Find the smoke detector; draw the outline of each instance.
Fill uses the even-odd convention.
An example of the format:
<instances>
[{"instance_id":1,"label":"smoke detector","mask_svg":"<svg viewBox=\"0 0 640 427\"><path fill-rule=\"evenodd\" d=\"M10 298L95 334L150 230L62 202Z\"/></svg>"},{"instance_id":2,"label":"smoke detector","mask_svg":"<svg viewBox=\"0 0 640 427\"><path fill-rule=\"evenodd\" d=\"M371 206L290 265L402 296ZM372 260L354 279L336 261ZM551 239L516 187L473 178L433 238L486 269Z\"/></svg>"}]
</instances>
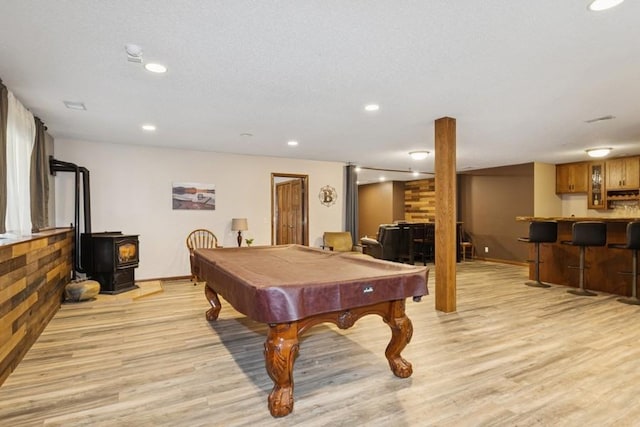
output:
<instances>
[{"instance_id":1,"label":"smoke detector","mask_svg":"<svg viewBox=\"0 0 640 427\"><path fill-rule=\"evenodd\" d=\"M143 60L142 55L143 54L141 46L134 44L129 44L125 45L125 50L127 55L127 59L129 62L142 63Z\"/></svg>"}]
</instances>

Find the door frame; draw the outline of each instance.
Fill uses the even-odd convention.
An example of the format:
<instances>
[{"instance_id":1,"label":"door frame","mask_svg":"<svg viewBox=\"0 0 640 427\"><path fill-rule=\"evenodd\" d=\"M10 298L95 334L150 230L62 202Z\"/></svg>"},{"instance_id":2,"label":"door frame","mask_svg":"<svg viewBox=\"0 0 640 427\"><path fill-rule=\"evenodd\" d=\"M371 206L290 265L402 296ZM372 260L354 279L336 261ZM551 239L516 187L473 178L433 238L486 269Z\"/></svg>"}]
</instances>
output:
<instances>
[{"instance_id":1,"label":"door frame","mask_svg":"<svg viewBox=\"0 0 640 427\"><path fill-rule=\"evenodd\" d=\"M300 179L302 184L301 189L302 193L301 197L303 213L302 217L302 231L303 245L308 246L309 244L309 202L308 179L308 175L284 173L272 173L271 174L271 245L275 245L277 222L276 224L277 212L277 207L275 189L276 184L275 181L279 178L283 178Z\"/></svg>"}]
</instances>

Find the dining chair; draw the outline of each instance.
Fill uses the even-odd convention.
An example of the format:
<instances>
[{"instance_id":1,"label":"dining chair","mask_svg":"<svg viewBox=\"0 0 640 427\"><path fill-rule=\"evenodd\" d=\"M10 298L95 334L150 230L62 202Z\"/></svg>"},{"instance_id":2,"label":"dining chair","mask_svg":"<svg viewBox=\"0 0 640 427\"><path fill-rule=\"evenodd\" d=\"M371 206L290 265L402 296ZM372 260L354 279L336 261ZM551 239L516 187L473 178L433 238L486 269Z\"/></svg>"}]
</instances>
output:
<instances>
[{"instance_id":1,"label":"dining chair","mask_svg":"<svg viewBox=\"0 0 640 427\"><path fill-rule=\"evenodd\" d=\"M198 267L194 261L194 253L195 249L206 248L220 248L217 238L214 233L206 229L195 229L186 237L186 244L189 250L191 271L191 281L196 285L199 278L198 273L199 275Z\"/></svg>"}]
</instances>

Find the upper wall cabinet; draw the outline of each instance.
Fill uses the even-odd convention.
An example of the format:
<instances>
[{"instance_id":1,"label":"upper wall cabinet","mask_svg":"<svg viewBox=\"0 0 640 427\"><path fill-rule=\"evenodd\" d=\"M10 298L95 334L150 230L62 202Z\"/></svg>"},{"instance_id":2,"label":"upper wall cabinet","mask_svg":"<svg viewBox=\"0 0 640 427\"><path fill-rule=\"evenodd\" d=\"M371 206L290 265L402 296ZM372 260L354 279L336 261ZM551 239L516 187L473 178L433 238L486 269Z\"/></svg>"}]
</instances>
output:
<instances>
[{"instance_id":1,"label":"upper wall cabinet","mask_svg":"<svg viewBox=\"0 0 640 427\"><path fill-rule=\"evenodd\" d=\"M572 163L556 165L556 193L587 193L588 189L588 162L581 162L579 163Z\"/></svg>"},{"instance_id":2,"label":"upper wall cabinet","mask_svg":"<svg viewBox=\"0 0 640 427\"><path fill-rule=\"evenodd\" d=\"M607 190L614 190L637 189L640 187L640 157L631 157L627 158L623 158L610 160L606 160L606 184Z\"/></svg>"},{"instance_id":3,"label":"upper wall cabinet","mask_svg":"<svg viewBox=\"0 0 640 427\"><path fill-rule=\"evenodd\" d=\"M588 209L607 209L607 194L605 184L606 181L605 176L605 166L604 161L595 161L590 163L588 167L589 171L588 177L589 182L588 201Z\"/></svg>"}]
</instances>

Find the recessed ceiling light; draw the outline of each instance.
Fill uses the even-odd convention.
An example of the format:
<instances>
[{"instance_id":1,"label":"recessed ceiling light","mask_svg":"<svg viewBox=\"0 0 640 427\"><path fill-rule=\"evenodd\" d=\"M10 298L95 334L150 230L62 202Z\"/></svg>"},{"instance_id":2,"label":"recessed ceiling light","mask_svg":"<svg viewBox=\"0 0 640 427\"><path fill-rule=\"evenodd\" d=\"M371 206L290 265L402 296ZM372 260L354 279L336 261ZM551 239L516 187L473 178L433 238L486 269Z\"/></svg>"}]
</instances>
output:
<instances>
[{"instance_id":1,"label":"recessed ceiling light","mask_svg":"<svg viewBox=\"0 0 640 427\"><path fill-rule=\"evenodd\" d=\"M409 154L413 160L422 160L426 158L427 158L430 153L431 152L424 150L420 150L422 151L413 151L409 153Z\"/></svg>"},{"instance_id":2,"label":"recessed ceiling light","mask_svg":"<svg viewBox=\"0 0 640 427\"><path fill-rule=\"evenodd\" d=\"M364 110L370 112L378 111L380 108L381 107L377 104L367 104L369 105L365 105Z\"/></svg>"},{"instance_id":3,"label":"recessed ceiling light","mask_svg":"<svg viewBox=\"0 0 640 427\"><path fill-rule=\"evenodd\" d=\"M594 0L589 4L588 9L592 11L601 11L606 10L612 8L620 4L625 0Z\"/></svg>"},{"instance_id":4,"label":"recessed ceiling light","mask_svg":"<svg viewBox=\"0 0 640 427\"><path fill-rule=\"evenodd\" d=\"M607 147L603 148L589 149L586 150L587 154L591 157L597 158L604 157L608 155L612 149Z\"/></svg>"},{"instance_id":5,"label":"recessed ceiling light","mask_svg":"<svg viewBox=\"0 0 640 427\"><path fill-rule=\"evenodd\" d=\"M291 140L286 143L290 146L296 146L298 145L298 141L292 140Z\"/></svg>"},{"instance_id":6,"label":"recessed ceiling light","mask_svg":"<svg viewBox=\"0 0 640 427\"><path fill-rule=\"evenodd\" d=\"M411 174L415 177L417 177L421 174L417 171L415 171Z\"/></svg>"},{"instance_id":7,"label":"recessed ceiling light","mask_svg":"<svg viewBox=\"0 0 640 427\"><path fill-rule=\"evenodd\" d=\"M244 132L246 133L241 133L240 136L243 137L248 138L253 136L253 134L252 133Z\"/></svg>"},{"instance_id":8,"label":"recessed ceiling light","mask_svg":"<svg viewBox=\"0 0 640 427\"><path fill-rule=\"evenodd\" d=\"M151 72L158 73L165 73L167 70L166 66L156 63L148 63L146 64L145 65L145 69Z\"/></svg>"},{"instance_id":9,"label":"recessed ceiling light","mask_svg":"<svg viewBox=\"0 0 640 427\"><path fill-rule=\"evenodd\" d=\"M145 124L141 126L144 131L154 131L156 130L156 126L151 124Z\"/></svg>"},{"instance_id":10,"label":"recessed ceiling light","mask_svg":"<svg viewBox=\"0 0 640 427\"><path fill-rule=\"evenodd\" d=\"M355 169L356 173L360 172L362 169L361 167L357 166Z\"/></svg>"},{"instance_id":11,"label":"recessed ceiling light","mask_svg":"<svg viewBox=\"0 0 640 427\"><path fill-rule=\"evenodd\" d=\"M86 106L81 102L67 101L63 101L63 102L66 107L67 108L75 110L86 110Z\"/></svg>"},{"instance_id":12,"label":"recessed ceiling light","mask_svg":"<svg viewBox=\"0 0 640 427\"><path fill-rule=\"evenodd\" d=\"M380 176L379 179L380 182L383 182L387 179L383 176Z\"/></svg>"}]
</instances>

